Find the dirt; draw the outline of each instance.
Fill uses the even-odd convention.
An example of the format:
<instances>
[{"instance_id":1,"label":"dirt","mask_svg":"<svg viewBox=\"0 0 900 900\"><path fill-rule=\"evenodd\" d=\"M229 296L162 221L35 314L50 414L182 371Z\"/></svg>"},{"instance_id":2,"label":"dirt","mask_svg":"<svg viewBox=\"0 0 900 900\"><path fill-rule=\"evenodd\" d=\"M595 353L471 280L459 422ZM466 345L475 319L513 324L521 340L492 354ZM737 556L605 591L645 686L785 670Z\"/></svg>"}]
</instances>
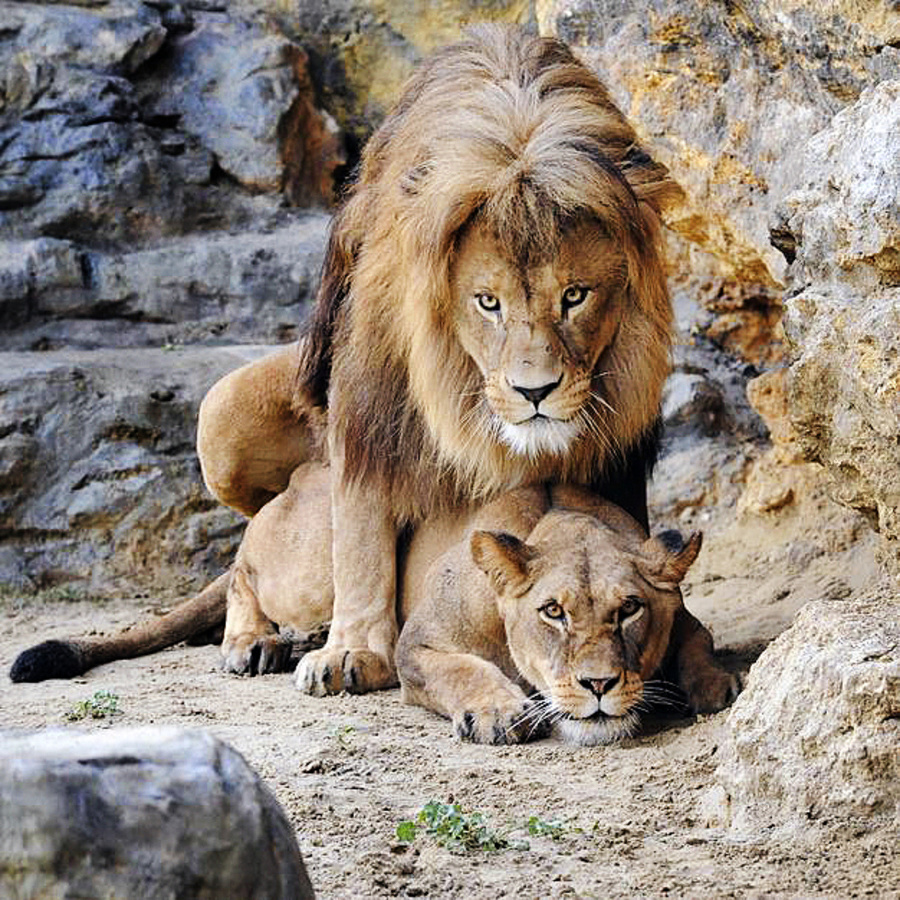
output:
<instances>
[{"instance_id":1,"label":"dirt","mask_svg":"<svg viewBox=\"0 0 900 900\"><path fill-rule=\"evenodd\" d=\"M179 646L146 658L103 665L77 680L18 685L0 681L0 728L106 728L118 725L163 724L206 729L236 747L270 786L292 822L317 895L325 898L432 897L448 898L665 897L900 897L900 870L896 863L896 834L860 829L785 836L731 833L704 822L703 801L713 779L728 712L692 720L673 715L648 719L640 735L612 746L573 748L551 739L516 747L479 746L456 741L447 722L422 709L403 706L398 691L317 699L300 694L287 674L244 679L218 671L218 648ZM685 602L713 630L726 662L744 672L768 641L786 627L802 602L821 596L849 596L877 577L872 538L858 520L816 494L768 516L736 518L731 510L702 512L707 545L689 577ZM0 664L8 667L17 652L39 639L113 630L160 611L159 598L100 602L8 597L1 602ZM412 819L428 801L453 802L484 815L493 828L529 848L455 853L421 832L409 845L396 838L397 824ZM120 712L111 719L67 724L65 713L99 689L116 693ZM529 835L526 826L530 817L557 824L553 834Z\"/></svg>"}]
</instances>

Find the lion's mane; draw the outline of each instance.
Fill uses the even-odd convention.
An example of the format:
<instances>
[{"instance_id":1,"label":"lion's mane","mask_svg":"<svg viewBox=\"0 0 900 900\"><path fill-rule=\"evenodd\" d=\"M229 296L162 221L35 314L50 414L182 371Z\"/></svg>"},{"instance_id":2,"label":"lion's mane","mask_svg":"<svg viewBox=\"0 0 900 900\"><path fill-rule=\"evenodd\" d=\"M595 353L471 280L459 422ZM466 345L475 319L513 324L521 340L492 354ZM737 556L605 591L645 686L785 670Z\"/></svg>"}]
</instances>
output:
<instances>
[{"instance_id":1,"label":"lion's mane","mask_svg":"<svg viewBox=\"0 0 900 900\"><path fill-rule=\"evenodd\" d=\"M635 134L594 75L561 42L498 26L472 28L466 39L435 54L410 79L398 104L366 146L356 181L334 223L322 283L301 356L301 388L319 404L328 403L332 438L342 447L345 478L384 478L390 485L398 519L419 519L437 504L458 503L535 479L552 478L594 484L611 464L637 444L657 420L662 383L668 370L671 316L660 249L658 212L679 191L664 169L639 149ZM629 309L610 348L600 357L604 406L600 437L582 434L563 457L520 458L494 439L479 410L482 377L455 337L449 271L459 234L476 216L488 225L517 262L538 261L553 253L565 228L583 215L596 219L622 248L627 261Z\"/></svg>"}]
</instances>

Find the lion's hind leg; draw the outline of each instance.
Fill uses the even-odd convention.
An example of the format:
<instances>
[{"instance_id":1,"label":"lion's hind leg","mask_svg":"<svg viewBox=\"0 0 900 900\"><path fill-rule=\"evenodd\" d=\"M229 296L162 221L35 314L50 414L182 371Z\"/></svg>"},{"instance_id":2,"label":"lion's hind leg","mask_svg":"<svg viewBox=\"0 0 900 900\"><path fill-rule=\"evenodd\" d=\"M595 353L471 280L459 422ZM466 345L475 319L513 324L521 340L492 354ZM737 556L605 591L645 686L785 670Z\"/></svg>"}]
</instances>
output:
<instances>
[{"instance_id":1,"label":"lion's hind leg","mask_svg":"<svg viewBox=\"0 0 900 900\"><path fill-rule=\"evenodd\" d=\"M266 617L261 608L249 574L239 561L233 568L228 588L225 632L221 650L223 658L223 669L227 672L253 675L289 671L294 641L290 635L279 633L277 626Z\"/></svg>"},{"instance_id":2,"label":"lion's hind leg","mask_svg":"<svg viewBox=\"0 0 900 900\"><path fill-rule=\"evenodd\" d=\"M546 735L547 731L541 721L540 705L532 700L494 664L473 654L441 651L422 646L404 646L402 639L398 654L398 666L404 702L423 706L451 719L456 736L477 743L500 744L515 744Z\"/></svg>"}]
</instances>

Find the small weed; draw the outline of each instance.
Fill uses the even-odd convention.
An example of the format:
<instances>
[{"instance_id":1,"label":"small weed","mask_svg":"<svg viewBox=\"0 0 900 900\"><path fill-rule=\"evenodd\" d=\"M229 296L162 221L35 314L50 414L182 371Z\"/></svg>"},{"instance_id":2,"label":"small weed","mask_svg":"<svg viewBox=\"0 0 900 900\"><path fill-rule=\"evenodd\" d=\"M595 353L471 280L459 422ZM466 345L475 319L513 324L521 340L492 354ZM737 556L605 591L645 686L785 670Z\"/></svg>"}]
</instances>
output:
<instances>
[{"instance_id":1,"label":"small weed","mask_svg":"<svg viewBox=\"0 0 900 900\"><path fill-rule=\"evenodd\" d=\"M352 743L352 738L357 729L353 725L346 724L338 726L333 730L332 735L339 744L345 749L350 747Z\"/></svg>"},{"instance_id":2,"label":"small weed","mask_svg":"<svg viewBox=\"0 0 900 900\"><path fill-rule=\"evenodd\" d=\"M47 588L37 592L36 597L49 602L75 602L90 599L88 594L84 587L79 585L66 584Z\"/></svg>"},{"instance_id":3,"label":"small weed","mask_svg":"<svg viewBox=\"0 0 900 900\"><path fill-rule=\"evenodd\" d=\"M527 830L529 835L537 837L542 836L547 836L555 840L560 840L569 829L565 823L559 820L545 820L536 815L531 815L527 822Z\"/></svg>"},{"instance_id":4,"label":"small weed","mask_svg":"<svg viewBox=\"0 0 900 900\"><path fill-rule=\"evenodd\" d=\"M509 838L509 831L499 831L493 828L480 812L463 812L459 804L447 804L431 801L418 813L415 820L406 820L399 823L396 830L398 840L408 843L414 840L422 829L440 844L457 853L481 851L491 852L510 849L527 850L529 846L528 842Z\"/></svg>"},{"instance_id":5,"label":"small weed","mask_svg":"<svg viewBox=\"0 0 900 900\"><path fill-rule=\"evenodd\" d=\"M67 721L79 721L87 718L102 719L112 716L120 712L118 705L119 697L114 693L104 690L97 690L91 698L77 702L65 715Z\"/></svg>"}]
</instances>

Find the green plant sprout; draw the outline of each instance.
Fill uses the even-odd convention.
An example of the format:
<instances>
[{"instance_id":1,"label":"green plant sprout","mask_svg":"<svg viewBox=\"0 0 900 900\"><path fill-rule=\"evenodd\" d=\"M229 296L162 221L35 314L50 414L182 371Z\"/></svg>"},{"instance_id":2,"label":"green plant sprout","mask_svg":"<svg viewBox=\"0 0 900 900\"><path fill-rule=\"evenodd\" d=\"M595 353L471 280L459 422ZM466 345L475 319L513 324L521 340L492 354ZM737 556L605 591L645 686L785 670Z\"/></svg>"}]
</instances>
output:
<instances>
[{"instance_id":1,"label":"green plant sprout","mask_svg":"<svg viewBox=\"0 0 900 900\"><path fill-rule=\"evenodd\" d=\"M119 697L115 693L105 690L98 690L90 698L78 702L67 712L65 717L69 721L79 721L87 718L102 719L112 716L120 712L118 705Z\"/></svg>"},{"instance_id":2,"label":"green plant sprout","mask_svg":"<svg viewBox=\"0 0 900 900\"><path fill-rule=\"evenodd\" d=\"M406 820L399 823L396 830L397 839L408 844L416 839L420 830L433 837L438 843L454 852L461 853L481 851L490 852L513 849L522 850L530 849L528 842L509 838L509 831L499 831L493 828L480 812L464 812L459 804L431 801L422 808L414 820Z\"/></svg>"}]
</instances>

